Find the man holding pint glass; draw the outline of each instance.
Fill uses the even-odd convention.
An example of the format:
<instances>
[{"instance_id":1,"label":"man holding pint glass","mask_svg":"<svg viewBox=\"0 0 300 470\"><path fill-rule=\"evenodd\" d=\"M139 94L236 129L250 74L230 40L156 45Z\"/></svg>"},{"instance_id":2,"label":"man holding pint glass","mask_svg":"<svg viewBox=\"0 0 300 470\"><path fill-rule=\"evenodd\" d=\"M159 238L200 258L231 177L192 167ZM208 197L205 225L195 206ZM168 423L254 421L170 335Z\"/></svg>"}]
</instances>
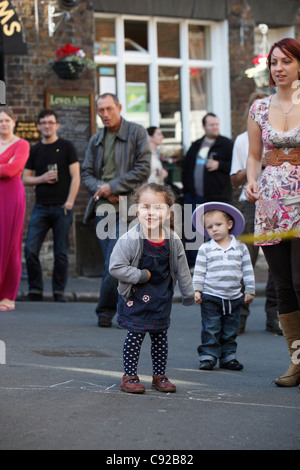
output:
<instances>
[{"instance_id":1,"label":"man holding pint glass","mask_svg":"<svg viewBox=\"0 0 300 470\"><path fill-rule=\"evenodd\" d=\"M73 218L73 207L80 185L80 168L76 151L71 142L60 138L57 134L59 125L56 113L49 108L41 112L38 118L38 129L41 135L41 141L32 147L23 175L23 182L25 186L35 186L36 202L30 220L25 247L25 254L28 277L29 291L27 296L22 300L37 301L43 300L43 286L42 271L39 256L41 248L48 231L52 228L54 249L54 267L52 279L53 296L56 302L66 302L64 293L68 277L68 240Z\"/></svg>"}]
</instances>

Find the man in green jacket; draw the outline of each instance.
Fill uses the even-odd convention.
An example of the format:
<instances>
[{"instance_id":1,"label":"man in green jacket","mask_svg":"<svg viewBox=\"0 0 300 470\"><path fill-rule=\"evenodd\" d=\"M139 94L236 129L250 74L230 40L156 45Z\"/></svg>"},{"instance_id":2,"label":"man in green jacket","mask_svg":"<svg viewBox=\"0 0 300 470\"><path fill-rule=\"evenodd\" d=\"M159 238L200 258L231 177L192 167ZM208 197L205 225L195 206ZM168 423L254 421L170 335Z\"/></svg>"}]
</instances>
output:
<instances>
[{"instance_id":1,"label":"man in green jacket","mask_svg":"<svg viewBox=\"0 0 300 470\"><path fill-rule=\"evenodd\" d=\"M96 227L102 227L101 223L109 220L108 231L98 230L97 231L104 257L104 269L99 301L96 310L99 327L109 327L113 325L111 321L116 312L118 299L117 282L109 273L109 262L111 253L116 242L119 237L119 196L127 196L138 186L147 180L150 173L151 155L151 147L146 129L141 125L127 121L121 116L122 107L116 95L106 93L97 98L96 111L105 126L90 139L82 169L82 181L91 196L84 218L85 224L96 212Z\"/></svg>"}]
</instances>

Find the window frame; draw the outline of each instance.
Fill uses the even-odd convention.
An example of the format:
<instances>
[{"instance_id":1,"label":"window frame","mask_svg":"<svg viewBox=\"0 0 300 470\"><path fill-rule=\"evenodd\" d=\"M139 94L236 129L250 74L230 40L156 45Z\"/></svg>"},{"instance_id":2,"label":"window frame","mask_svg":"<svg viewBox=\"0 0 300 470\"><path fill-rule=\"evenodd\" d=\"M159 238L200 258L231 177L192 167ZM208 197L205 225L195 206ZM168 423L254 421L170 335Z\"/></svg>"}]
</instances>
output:
<instances>
[{"instance_id":1,"label":"window frame","mask_svg":"<svg viewBox=\"0 0 300 470\"><path fill-rule=\"evenodd\" d=\"M191 144L189 123L190 109L190 86L189 82L190 68L201 68L210 70L211 76L209 104L210 104L208 111L217 114L220 119L220 125L221 133L229 137L231 136L231 116L230 91L228 21L217 22L204 20L180 19L164 17L156 17L127 15L103 13L95 13L95 20L103 18L110 18L115 20L116 56L94 55L94 62L100 65L116 64L117 93L119 99L123 106L123 115L126 120L126 65L144 65L149 66L150 102L150 115L151 125L159 125L159 95L158 68L161 66L180 67L181 93L182 145L186 150ZM156 24L162 22L179 24L180 58L157 57L157 31ZM148 52L125 51L124 44L124 20L138 20L148 22ZM194 24L209 27L209 41L211 52L209 60L195 60L189 59L189 24Z\"/></svg>"}]
</instances>

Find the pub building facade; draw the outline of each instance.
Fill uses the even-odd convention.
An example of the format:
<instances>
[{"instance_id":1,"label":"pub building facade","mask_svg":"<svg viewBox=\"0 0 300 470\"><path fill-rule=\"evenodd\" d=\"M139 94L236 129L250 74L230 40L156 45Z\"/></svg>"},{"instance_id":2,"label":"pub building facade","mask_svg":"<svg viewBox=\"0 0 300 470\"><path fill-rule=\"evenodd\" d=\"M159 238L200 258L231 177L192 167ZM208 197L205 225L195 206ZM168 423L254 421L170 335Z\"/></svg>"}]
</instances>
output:
<instances>
[{"instance_id":1,"label":"pub building facade","mask_svg":"<svg viewBox=\"0 0 300 470\"><path fill-rule=\"evenodd\" d=\"M183 0L53 0L7 0L0 2L0 100L13 108L18 118L16 133L33 144L39 139L35 121L41 109L49 106L58 112L60 124L60 136L72 140L76 146L82 163L89 137L103 125L95 113L95 97L105 92L117 93L123 108L122 113L124 118L140 123L146 128L151 125L160 126L165 137L160 153L165 166L169 171L170 181L180 186L180 166L189 145L203 134L202 117L208 112L214 112L220 120L222 134L233 139L245 129L244 114L249 95L257 87L268 90L267 72L263 68L248 77L245 72L258 66L258 58L265 55L272 43L284 37L300 37L300 0ZM74 222L70 239L70 275L101 276L102 262L100 249L93 224L83 227L82 220L88 198L86 190L82 186L74 210ZM58 75L52 64L56 51L67 44L81 48L96 68L84 70L74 78ZM43 246L41 257L45 274L52 271L52 242L50 234ZM26 188L27 204L24 238L35 198L33 188Z\"/></svg>"}]
</instances>

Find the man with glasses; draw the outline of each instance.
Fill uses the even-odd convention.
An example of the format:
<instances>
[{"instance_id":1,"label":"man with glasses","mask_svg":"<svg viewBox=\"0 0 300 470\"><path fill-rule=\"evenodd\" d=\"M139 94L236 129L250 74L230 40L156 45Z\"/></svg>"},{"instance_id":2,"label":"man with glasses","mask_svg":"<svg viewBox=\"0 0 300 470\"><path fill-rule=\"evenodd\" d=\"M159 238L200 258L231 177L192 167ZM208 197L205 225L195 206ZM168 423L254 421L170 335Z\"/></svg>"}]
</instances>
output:
<instances>
[{"instance_id":1,"label":"man with glasses","mask_svg":"<svg viewBox=\"0 0 300 470\"><path fill-rule=\"evenodd\" d=\"M73 218L73 207L80 185L80 168L76 151L72 143L57 136L59 125L56 113L52 110L46 109L39 114L37 127L41 136L41 141L32 147L23 175L23 182L25 186L35 186L36 202L30 219L25 247L25 256L28 276L29 294L22 300L37 301L43 300L43 285L42 270L39 258L41 248L48 231L52 228L54 251L54 266L52 280L53 297L56 302L67 302L64 293L68 277L68 240Z\"/></svg>"},{"instance_id":2,"label":"man with glasses","mask_svg":"<svg viewBox=\"0 0 300 470\"><path fill-rule=\"evenodd\" d=\"M119 235L119 197L128 195L134 191L136 187L146 181L150 173L151 155L151 149L147 131L143 126L126 120L121 115L122 107L116 95L106 93L97 98L96 106L97 113L105 126L90 139L82 169L82 181L90 194L91 198L85 215L84 223L90 218L96 216L97 233L104 257L104 269L99 300L96 310L99 327L112 327L112 319L116 312L118 299L117 280L109 274L109 264L110 256ZM103 231L98 229L107 222L107 230Z\"/></svg>"}]
</instances>

